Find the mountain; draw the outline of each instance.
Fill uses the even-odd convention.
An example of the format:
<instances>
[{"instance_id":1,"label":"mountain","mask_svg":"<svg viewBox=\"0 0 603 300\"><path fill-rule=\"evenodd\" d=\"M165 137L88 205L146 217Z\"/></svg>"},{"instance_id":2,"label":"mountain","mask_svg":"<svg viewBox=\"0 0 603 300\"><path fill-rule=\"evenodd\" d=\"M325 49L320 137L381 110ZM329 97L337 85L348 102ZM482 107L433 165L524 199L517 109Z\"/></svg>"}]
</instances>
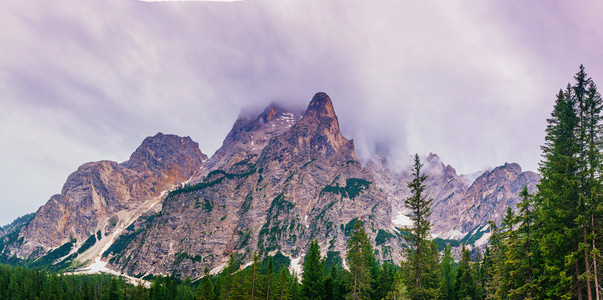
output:
<instances>
[{"instance_id":1,"label":"mountain","mask_svg":"<svg viewBox=\"0 0 603 300\"><path fill-rule=\"evenodd\" d=\"M490 171L477 172L481 174L458 175L453 167L444 164L436 154L431 153L422 160L424 165L423 170L428 177L425 183L428 197L433 198L431 219L433 236L445 240L462 240L467 243L471 239L471 244L485 233L488 219L500 224L508 206L514 207L520 200L519 193L523 187L527 186L530 193L535 193L539 177L536 173L529 171L523 172L517 163L507 163ZM410 220L406 216L409 212L404 206L404 200L410 196L410 191L407 185L411 176L409 171L395 173L388 168L386 163L377 159L372 159L366 166L379 178L377 185L386 192L387 198L391 201L394 218L393 222L398 226L410 226Z\"/></svg>"},{"instance_id":2,"label":"mountain","mask_svg":"<svg viewBox=\"0 0 603 300\"><path fill-rule=\"evenodd\" d=\"M20 230L17 242L8 246L7 252L19 258L35 259L47 254L49 250L71 243L71 248L78 249L89 237L97 235L100 239L115 231L117 226L128 222L139 215L138 209L160 196L162 192L196 175L207 156L200 152L198 144L187 138L159 133L155 136L146 138L131 156L129 160L120 164L110 161L101 161L84 164L69 176L60 194L52 196L48 202L38 210L33 218Z\"/></svg>"},{"instance_id":3,"label":"mountain","mask_svg":"<svg viewBox=\"0 0 603 300\"><path fill-rule=\"evenodd\" d=\"M126 273L139 275L162 272L188 276L198 275L206 266L219 269L231 254L244 261L248 261L255 250L261 255L273 254L279 251L299 263L311 238L321 239L324 251L332 251L333 256L342 257L346 242L346 235L355 219L363 221L376 235L378 230L391 230L390 206L381 191L375 187L373 175L356 160L353 142L343 137L330 99L325 93L315 95L301 119L281 134L272 137L255 159L244 159L211 172L200 182L183 190L172 192L165 201L162 212L150 222L130 229L128 234L133 235L125 249L110 253L112 267ZM381 259L400 258L389 248L379 247L382 251ZM244 140L256 134L255 130L245 131Z\"/></svg>"},{"instance_id":4,"label":"mountain","mask_svg":"<svg viewBox=\"0 0 603 300\"><path fill-rule=\"evenodd\" d=\"M255 251L262 256L280 253L290 258L292 268L299 268L311 239L317 239L323 253L329 261L340 261L344 256L349 232L356 221L364 223L379 260L398 262L404 243L404 226L410 225L403 202L410 194L407 184L410 178L409 171L397 172L389 168L386 160L376 156L363 165L357 159L353 141L342 136L331 98L324 93L316 93L304 112L292 111L273 103L258 115L241 114L219 148L209 160L191 139L161 134L146 139L127 161L121 164L105 161L85 164L69 177L61 193L52 197L30 220L0 239L0 260L17 259L34 264L76 268L90 264L88 271L113 270L138 277L154 274L171 274L183 277L200 276L206 266L218 273L231 255L241 262L248 262ZM508 164L477 174L459 175L453 167L444 164L435 153L423 158L428 195L434 199L431 218L434 235L440 243L450 241L478 244L487 238L486 222L491 219L498 222L507 207L517 204L519 190L526 184L533 192L539 176L531 172L523 172L518 164Z\"/></svg>"}]
</instances>

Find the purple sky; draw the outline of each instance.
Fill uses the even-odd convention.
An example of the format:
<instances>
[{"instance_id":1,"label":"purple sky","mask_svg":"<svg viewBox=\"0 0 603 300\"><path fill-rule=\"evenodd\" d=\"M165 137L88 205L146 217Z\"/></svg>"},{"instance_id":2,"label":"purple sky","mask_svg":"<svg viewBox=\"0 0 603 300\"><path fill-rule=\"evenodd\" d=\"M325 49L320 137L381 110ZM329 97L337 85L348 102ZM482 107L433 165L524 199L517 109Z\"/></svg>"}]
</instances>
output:
<instances>
[{"instance_id":1,"label":"purple sky","mask_svg":"<svg viewBox=\"0 0 603 300\"><path fill-rule=\"evenodd\" d=\"M25 213L36 211L52 194L59 193L68 175L84 162L102 160L125 161L145 137L160 132L189 136L199 143L202 151L211 155L220 145L242 108L262 107L275 100L305 107L316 91L325 91L331 96L345 137L354 138L359 156L364 159L379 145L387 145L392 161L402 161L411 153L436 153L460 173L468 173L511 162L519 162L524 169L536 170L545 128L557 91L566 86L582 63L597 83L603 82L603 23L600 16L602 1L363 1L337 0L246 1L231 3L201 2L148 3L126 0L92 1L33 1L3 1L0 17L0 226Z\"/></svg>"}]
</instances>

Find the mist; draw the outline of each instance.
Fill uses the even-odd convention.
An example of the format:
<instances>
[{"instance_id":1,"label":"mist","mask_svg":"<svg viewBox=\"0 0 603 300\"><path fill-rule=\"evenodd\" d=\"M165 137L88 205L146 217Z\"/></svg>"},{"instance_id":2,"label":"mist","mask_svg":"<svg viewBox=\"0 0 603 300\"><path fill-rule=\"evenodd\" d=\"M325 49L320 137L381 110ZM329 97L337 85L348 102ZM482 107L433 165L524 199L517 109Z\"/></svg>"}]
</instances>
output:
<instances>
[{"instance_id":1,"label":"mist","mask_svg":"<svg viewBox=\"0 0 603 300\"><path fill-rule=\"evenodd\" d=\"M528 3L432 1L325 1L147 2L123 1L30 1L4 2L0 13L0 136L2 140L0 174L0 225L36 209L59 191L69 174L85 162L103 160L125 161L145 137L160 132L191 136L208 156L217 150L241 111L261 110L273 101L304 109L316 92L325 91L332 99L344 136L354 140L359 158L364 161L373 155L384 156L400 169L411 154L437 153L445 164L450 164L460 173L469 173L516 161L526 170L536 171L546 124L557 91L569 82L581 63L597 83L603 79L603 65L599 53L603 46L603 34L597 14L603 7L601 2L568 3L535 0Z\"/></svg>"}]
</instances>

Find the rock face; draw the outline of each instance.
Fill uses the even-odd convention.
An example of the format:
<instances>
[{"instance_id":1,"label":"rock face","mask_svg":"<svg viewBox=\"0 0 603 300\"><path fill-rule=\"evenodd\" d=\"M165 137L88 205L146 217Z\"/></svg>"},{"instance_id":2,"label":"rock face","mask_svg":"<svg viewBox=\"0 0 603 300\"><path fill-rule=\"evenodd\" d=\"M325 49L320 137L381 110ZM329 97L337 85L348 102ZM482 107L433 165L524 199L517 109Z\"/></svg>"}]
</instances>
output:
<instances>
[{"instance_id":1,"label":"rock face","mask_svg":"<svg viewBox=\"0 0 603 300\"><path fill-rule=\"evenodd\" d=\"M485 173L476 179L466 192L463 201L456 206L458 210L463 212L459 217L452 220L456 225L452 229L462 232L468 232L479 226L486 225L487 220L491 220L498 224L501 222L507 207L514 207L520 200L519 194L523 187L527 186L530 193L536 192L536 185L539 181L539 176L532 172L523 172L520 166L516 163L506 163L502 166L498 167L491 171Z\"/></svg>"},{"instance_id":2,"label":"rock face","mask_svg":"<svg viewBox=\"0 0 603 300\"><path fill-rule=\"evenodd\" d=\"M302 257L311 238L320 239L323 251L332 251L342 256L346 242L346 232L356 218L364 222L374 238L379 230L391 230L391 208L384 195L373 183L374 179L369 171L361 167L355 156L353 142L343 137L330 99L325 93L317 93L300 120L283 133L272 137L255 159L243 159L231 164L224 164L207 175L203 181L187 189L171 193L165 201L162 212L144 227L132 228L129 234L135 234L126 250L116 253L111 262L115 268L130 274L173 273L183 276L197 276L206 266L213 268L223 264L231 253L242 260L249 259L255 250L262 256L279 251L293 258ZM378 245L382 259L399 259L392 246ZM248 137L238 137L243 140L256 135L256 130L242 131Z\"/></svg>"},{"instance_id":3,"label":"rock face","mask_svg":"<svg viewBox=\"0 0 603 300\"><path fill-rule=\"evenodd\" d=\"M110 268L130 275L161 274L195 277L201 275L205 267L219 271L231 255L242 261L249 261L255 250L262 256L279 251L299 264L311 240L317 239L323 253L331 259L344 258L348 234L356 220L363 222L375 248L378 259L399 262L404 244L403 227L411 225L403 201L411 195L407 185L410 179L410 171L393 172L384 159L374 158L363 167L357 159L353 141L342 136L331 99L324 93L316 93L304 112L290 111L278 105L271 105L258 115L241 114L221 146L209 160L191 139L161 134L147 138L125 163L103 161L85 164L68 177L61 194L52 197L38 212L0 240L0 257L36 258L48 253L74 240L70 259L98 262L101 253ZM508 164L476 174L459 175L453 167L444 164L436 154L430 154L423 158L427 194L434 199L431 218L433 235L441 239L453 239L473 243L486 241L487 220L499 222L508 206L515 207L524 184L533 192L539 179L535 173L522 171L518 164ZM85 246L87 240L101 241L92 246Z\"/></svg>"},{"instance_id":4,"label":"rock face","mask_svg":"<svg viewBox=\"0 0 603 300\"><path fill-rule=\"evenodd\" d=\"M194 176L207 158L199 149L198 144L187 138L159 133L155 136L146 138L138 149L133 153L128 161L120 164L110 161L101 161L84 164L69 176L60 194L52 196L48 203L40 208L33 219L20 231L22 243L12 250L21 258L34 258L39 256L74 239L80 244L93 234L99 231L105 235L111 232L114 227L127 212L135 209L147 200L158 196L161 192Z\"/></svg>"},{"instance_id":5,"label":"rock face","mask_svg":"<svg viewBox=\"0 0 603 300\"><path fill-rule=\"evenodd\" d=\"M242 161L245 161L253 164L257 161L262 151L272 138L281 134L290 129L293 125L299 121L303 112L290 111L277 104L271 104L258 117L247 114L241 114L224 140L223 144L209 160L205 163L203 168L205 172L200 175L197 181L202 180L211 170L218 169L224 169Z\"/></svg>"},{"instance_id":6,"label":"rock face","mask_svg":"<svg viewBox=\"0 0 603 300\"><path fill-rule=\"evenodd\" d=\"M433 235L443 239L453 239L460 240L466 237L476 228L485 226L489 219L499 224L508 206L514 207L520 201L519 192L526 185L530 193L534 193L539 179L538 175L530 171L522 172L521 167L515 163L507 163L490 171L485 171L474 180L470 180L477 175L458 175L455 169L448 165L444 165L436 154L430 154L422 160L424 165L423 170L428 177L425 190L428 196L433 198L431 219ZM385 191L391 201L394 214L394 223L399 226L410 225L410 220L404 216L408 213L403 201L411 195L407 184L411 178L408 171L397 174L388 169L386 165L373 160L367 165L379 180L377 184Z\"/></svg>"}]
</instances>

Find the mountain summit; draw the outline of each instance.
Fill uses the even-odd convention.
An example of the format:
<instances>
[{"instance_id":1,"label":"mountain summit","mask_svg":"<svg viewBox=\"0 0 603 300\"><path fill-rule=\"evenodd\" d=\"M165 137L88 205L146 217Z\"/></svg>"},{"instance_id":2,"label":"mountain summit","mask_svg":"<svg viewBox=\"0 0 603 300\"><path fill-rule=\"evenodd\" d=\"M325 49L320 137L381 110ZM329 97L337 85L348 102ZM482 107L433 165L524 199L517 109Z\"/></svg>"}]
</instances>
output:
<instances>
[{"instance_id":1,"label":"mountain summit","mask_svg":"<svg viewBox=\"0 0 603 300\"><path fill-rule=\"evenodd\" d=\"M249 261L255 251L261 256L279 253L289 258L292 267L299 268L312 239L318 239L321 250L331 261L342 261L350 231L356 221L363 223L380 261L400 261L405 226L410 224L403 204L409 193L407 186L410 175L408 171L396 173L380 162L370 161L365 168L357 160L353 141L342 136L332 102L328 95L322 92L315 94L304 113L273 104L257 115L241 114L215 154L209 160L190 138L160 134L147 138L125 163L103 161L84 164L68 178L60 195L53 196L35 215L7 228L6 234L0 238L0 261L23 260L42 266L61 268L71 265L92 265L97 269L109 268L130 275L170 274L181 277L198 277L207 266L217 273L225 265L231 255L241 262ZM522 172L518 164L508 164L483 173L473 182L450 166L445 165L436 154L424 158L424 172L429 175L426 191L434 199L431 220L435 237L472 243L487 238L486 220L493 219L499 223L501 213L518 201L518 191L524 184L534 190L538 177L530 172Z\"/></svg>"}]
</instances>

